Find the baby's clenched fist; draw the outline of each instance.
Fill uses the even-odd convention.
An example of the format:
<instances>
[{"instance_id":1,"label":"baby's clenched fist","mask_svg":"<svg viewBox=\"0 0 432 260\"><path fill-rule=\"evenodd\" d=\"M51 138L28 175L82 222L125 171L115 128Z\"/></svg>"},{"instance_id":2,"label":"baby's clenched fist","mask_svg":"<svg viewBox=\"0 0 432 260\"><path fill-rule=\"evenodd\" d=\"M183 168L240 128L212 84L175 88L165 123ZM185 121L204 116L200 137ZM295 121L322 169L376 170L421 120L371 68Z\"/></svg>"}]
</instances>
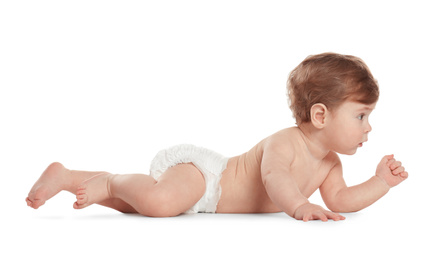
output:
<instances>
[{"instance_id":1,"label":"baby's clenched fist","mask_svg":"<svg viewBox=\"0 0 432 260\"><path fill-rule=\"evenodd\" d=\"M402 182L403 181L408 178L408 174L400 161L395 160L394 155L386 155L388 156L384 156L380 163L379 163L377 167L376 176L382 179L390 188L395 186Z\"/></svg>"}]
</instances>

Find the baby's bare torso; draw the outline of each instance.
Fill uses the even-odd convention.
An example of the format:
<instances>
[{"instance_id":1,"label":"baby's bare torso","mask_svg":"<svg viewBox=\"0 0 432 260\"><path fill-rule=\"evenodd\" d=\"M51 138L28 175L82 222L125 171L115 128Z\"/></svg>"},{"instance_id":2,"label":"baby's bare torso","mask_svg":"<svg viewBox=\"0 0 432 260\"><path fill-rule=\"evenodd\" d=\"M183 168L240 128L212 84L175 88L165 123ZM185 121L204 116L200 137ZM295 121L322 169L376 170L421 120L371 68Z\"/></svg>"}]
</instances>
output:
<instances>
[{"instance_id":1,"label":"baby's bare torso","mask_svg":"<svg viewBox=\"0 0 432 260\"><path fill-rule=\"evenodd\" d=\"M263 157L264 147L266 146L268 137L256 145L249 151L239 156L230 158L226 170L223 172L221 182L222 194L217 209L217 213L261 213L280 212L281 210L273 204L267 193L261 178L261 162ZM330 154L324 160L318 161L310 157L306 146L302 140L301 134L299 128L293 127L278 132L273 135L281 142L291 146L294 150L296 155L294 160L290 166L290 173L292 177L296 182L303 195L308 198L316 191L325 179L328 173L334 164L334 157Z\"/></svg>"}]
</instances>

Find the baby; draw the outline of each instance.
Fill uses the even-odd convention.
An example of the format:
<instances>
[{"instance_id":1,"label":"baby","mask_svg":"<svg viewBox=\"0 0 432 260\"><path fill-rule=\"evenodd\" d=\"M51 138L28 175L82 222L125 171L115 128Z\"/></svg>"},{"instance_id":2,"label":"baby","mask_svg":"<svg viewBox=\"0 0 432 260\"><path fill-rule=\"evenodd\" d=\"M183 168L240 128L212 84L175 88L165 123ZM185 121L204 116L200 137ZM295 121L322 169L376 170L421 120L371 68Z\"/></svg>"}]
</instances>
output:
<instances>
[{"instance_id":1,"label":"baby","mask_svg":"<svg viewBox=\"0 0 432 260\"><path fill-rule=\"evenodd\" d=\"M215 213L261 213L284 212L297 220L344 220L343 216L335 212L355 212L369 206L409 176L404 167L391 155L384 156L378 165L375 175L364 183L348 188L343 178L341 161L336 153L353 155L368 139L368 134L372 129L368 120L371 113L374 109L379 96L378 85L365 63L357 57L332 53L309 56L290 73L287 85L290 106L298 126L284 129L264 139L249 151L239 156L228 158L207 149L190 145L179 145L159 152L151 163L150 175L140 174L117 175L104 172L93 172L69 170L58 162L50 164L32 188L26 200L28 206L36 209L63 189L76 195L75 209L81 209L96 203L126 213L138 213L146 216L159 217L175 216L184 213L210 212ZM328 209L311 203L307 200L318 188Z\"/></svg>"}]
</instances>

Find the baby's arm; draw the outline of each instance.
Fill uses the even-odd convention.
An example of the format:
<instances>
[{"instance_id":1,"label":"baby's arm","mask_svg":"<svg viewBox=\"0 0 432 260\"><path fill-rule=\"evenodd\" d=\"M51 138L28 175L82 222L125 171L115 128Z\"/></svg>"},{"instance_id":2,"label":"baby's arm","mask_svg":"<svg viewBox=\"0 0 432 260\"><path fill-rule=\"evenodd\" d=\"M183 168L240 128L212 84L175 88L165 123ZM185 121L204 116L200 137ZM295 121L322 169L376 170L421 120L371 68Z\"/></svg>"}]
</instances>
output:
<instances>
[{"instance_id":1,"label":"baby's arm","mask_svg":"<svg viewBox=\"0 0 432 260\"><path fill-rule=\"evenodd\" d=\"M282 145L280 141L275 137L270 137L265 145L263 155L261 166L262 177L263 183L272 202L288 215L297 219L306 221L314 219L319 219L326 221L329 219L340 220L345 218L338 214L328 211L317 205L309 203L308 199L301 193L297 185L290 174L290 166L293 159L293 151L285 144Z\"/></svg>"},{"instance_id":2,"label":"baby's arm","mask_svg":"<svg viewBox=\"0 0 432 260\"><path fill-rule=\"evenodd\" d=\"M394 160L393 155L389 156L386 156L382 159L377 168L376 175L371 178L367 181L361 184L347 188L342 176L342 166L339 160L331 171L326 179L320 188L321 195L325 203L330 210L337 212L354 212L366 208L375 202L387 193L391 187L395 186L407 178L408 176L400 162Z\"/></svg>"}]
</instances>

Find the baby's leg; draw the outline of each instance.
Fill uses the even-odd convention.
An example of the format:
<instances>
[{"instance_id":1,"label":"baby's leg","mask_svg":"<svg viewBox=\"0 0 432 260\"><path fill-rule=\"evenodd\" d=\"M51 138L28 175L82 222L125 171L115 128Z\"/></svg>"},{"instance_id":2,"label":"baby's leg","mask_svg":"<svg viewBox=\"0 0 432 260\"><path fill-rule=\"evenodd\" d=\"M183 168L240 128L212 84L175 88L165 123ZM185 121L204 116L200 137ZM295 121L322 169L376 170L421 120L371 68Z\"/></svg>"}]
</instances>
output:
<instances>
[{"instance_id":1,"label":"baby's leg","mask_svg":"<svg viewBox=\"0 0 432 260\"><path fill-rule=\"evenodd\" d=\"M142 215L164 217L179 215L187 210L200 200L205 191L205 181L203 176L199 170L192 164L180 164L170 168L162 175L158 181L150 176L142 174L134 174L118 175L104 174L98 175L86 181L78 188L77 195L77 201L74 205L75 208L83 208L95 203L111 198L119 199L130 205Z\"/></svg>"},{"instance_id":2,"label":"baby's leg","mask_svg":"<svg viewBox=\"0 0 432 260\"><path fill-rule=\"evenodd\" d=\"M63 190L76 194L78 186L86 180L103 172L73 171L67 169L61 164L57 162L51 164L42 174L29 193L26 199L27 205L36 209L43 205L48 200ZM113 208L123 212L137 212L130 206L116 198L100 202L101 205Z\"/></svg>"}]
</instances>

